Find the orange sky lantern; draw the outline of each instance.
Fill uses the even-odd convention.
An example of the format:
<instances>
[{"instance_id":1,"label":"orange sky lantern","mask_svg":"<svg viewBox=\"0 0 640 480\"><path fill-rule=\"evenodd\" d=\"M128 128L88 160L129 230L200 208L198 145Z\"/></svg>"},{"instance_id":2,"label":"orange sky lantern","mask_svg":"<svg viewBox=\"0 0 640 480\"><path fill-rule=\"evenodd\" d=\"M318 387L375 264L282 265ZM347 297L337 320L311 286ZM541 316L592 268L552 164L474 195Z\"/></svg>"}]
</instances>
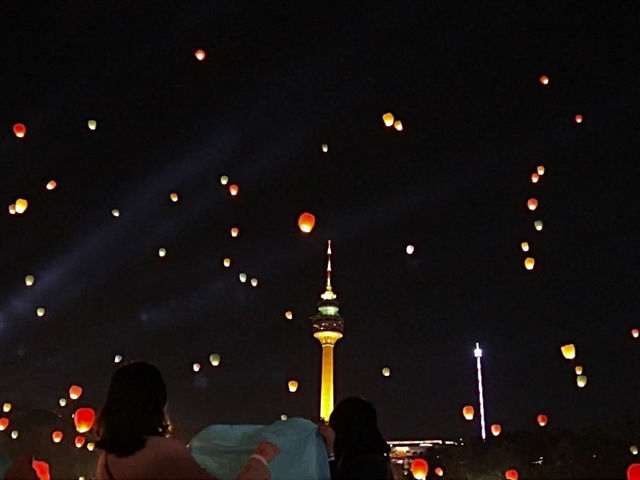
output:
<instances>
[{"instance_id":1,"label":"orange sky lantern","mask_svg":"<svg viewBox=\"0 0 640 480\"><path fill-rule=\"evenodd\" d=\"M536 183L538 182L540 177L539 174L535 173L532 173L531 176L531 181L532 183Z\"/></svg>"},{"instance_id":2,"label":"orange sky lantern","mask_svg":"<svg viewBox=\"0 0 640 480\"><path fill-rule=\"evenodd\" d=\"M533 270L535 265L535 259L532 257L527 257L524 261L524 265L527 271L528 270Z\"/></svg>"},{"instance_id":3,"label":"orange sky lantern","mask_svg":"<svg viewBox=\"0 0 640 480\"><path fill-rule=\"evenodd\" d=\"M576 375L581 375L583 372L583 367L580 365L576 365L574 370Z\"/></svg>"},{"instance_id":4,"label":"orange sky lantern","mask_svg":"<svg viewBox=\"0 0 640 480\"><path fill-rule=\"evenodd\" d=\"M63 437L63 432L57 430L53 432L52 433L52 439L54 443L59 443L62 441Z\"/></svg>"},{"instance_id":5,"label":"orange sky lantern","mask_svg":"<svg viewBox=\"0 0 640 480\"><path fill-rule=\"evenodd\" d=\"M533 198L528 199L527 204L528 209L532 211L534 211L538 206L538 201L537 199L532 197Z\"/></svg>"},{"instance_id":6,"label":"orange sky lantern","mask_svg":"<svg viewBox=\"0 0 640 480\"><path fill-rule=\"evenodd\" d=\"M206 58L206 54L204 50L200 49L199 49L195 51L194 55L198 61L202 61Z\"/></svg>"},{"instance_id":7,"label":"orange sky lantern","mask_svg":"<svg viewBox=\"0 0 640 480\"><path fill-rule=\"evenodd\" d=\"M310 233L313 229L315 225L315 216L308 212L304 212L299 216L298 221L298 225L300 230L304 233Z\"/></svg>"},{"instance_id":8,"label":"orange sky lantern","mask_svg":"<svg viewBox=\"0 0 640 480\"><path fill-rule=\"evenodd\" d=\"M402 131L403 129L403 125L401 121L399 120L395 120L393 124L394 128L398 131Z\"/></svg>"},{"instance_id":9,"label":"orange sky lantern","mask_svg":"<svg viewBox=\"0 0 640 480\"><path fill-rule=\"evenodd\" d=\"M411 468L411 472L415 479L422 480L426 479L428 471L428 465L427 461L421 458L416 458L412 461Z\"/></svg>"},{"instance_id":10,"label":"orange sky lantern","mask_svg":"<svg viewBox=\"0 0 640 480\"><path fill-rule=\"evenodd\" d=\"M545 167L542 165L538 165L536 169L538 175L540 176L544 175L545 171Z\"/></svg>"},{"instance_id":11,"label":"orange sky lantern","mask_svg":"<svg viewBox=\"0 0 640 480\"><path fill-rule=\"evenodd\" d=\"M236 227L232 227L230 231L231 236L235 238L236 237L237 237L239 233L239 229Z\"/></svg>"},{"instance_id":12,"label":"orange sky lantern","mask_svg":"<svg viewBox=\"0 0 640 480\"><path fill-rule=\"evenodd\" d=\"M548 421L548 419L547 415L543 414L539 414L537 417L537 421L539 425L540 426L542 427L546 425Z\"/></svg>"},{"instance_id":13,"label":"orange sky lantern","mask_svg":"<svg viewBox=\"0 0 640 480\"><path fill-rule=\"evenodd\" d=\"M239 188L237 184L233 184L229 186L229 191L232 196L236 196L238 194L239 190Z\"/></svg>"},{"instance_id":14,"label":"orange sky lantern","mask_svg":"<svg viewBox=\"0 0 640 480\"><path fill-rule=\"evenodd\" d=\"M434 469L434 473L438 476L443 476L444 472L442 468L441 467L437 467Z\"/></svg>"},{"instance_id":15,"label":"orange sky lantern","mask_svg":"<svg viewBox=\"0 0 640 480\"><path fill-rule=\"evenodd\" d=\"M290 380L288 383L288 388L291 393L292 391L292 393L297 391L299 385L297 381L295 380Z\"/></svg>"},{"instance_id":16,"label":"orange sky lantern","mask_svg":"<svg viewBox=\"0 0 640 480\"><path fill-rule=\"evenodd\" d=\"M7 413L11 411L12 407L12 404L9 402L5 402L2 408L3 412Z\"/></svg>"},{"instance_id":17,"label":"orange sky lantern","mask_svg":"<svg viewBox=\"0 0 640 480\"><path fill-rule=\"evenodd\" d=\"M57 186L57 182L54 180L50 180L46 185L46 189L49 190L54 190Z\"/></svg>"},{"instance_id":18,"label":"orange sky lantern","mask_svg":"<svg viewBox=\"0 0 640 480\"><path fill-rule=\"evenodd\" d=\"M518 474L517 470L513 469L510 469L505 472L505 478L508 480L518 480Z\"/></svg>"},{"instance_id":19,"label":"orange sky lantern","mask_svg":"<svg viewBox=\"0 0 640 480\"><path fill-rule=\"evenodd\" d=\"M8 208L9 213L12 215L16 214L16 211L15 204L10 204Z\"/></svg>"},{"instance_id":20,"label":"orange sky lantern","mask_svg":"<svg viewBox=\"0 0 640 480\"><path fill-rule=\"evenodd\" d=\"M494 424L492 425L491 426L491 433L495 436L496 436L500 435L501 431L501 425L499 424Z\"/></svg>"},{"instance_id":21,"label":"orange sky lantern","mask_svg":"<svg viewBox=\"0 0 640 480\"><path fill-rule=\"evenodd\" d=\"M74 441L76 448L80 448L84 445L86 440L84 436L82 435L77 435Z\"/></svg>"},{"instance_id":22,"label":"orange sky lantern","mask_svg":"<svg viewBox=\"0 0 640 480\"><path fill-rule=\"evenodd\" d=\"M171 201L175 203L178 202L179 198L178 194L174 192L175 193L171 193L170 196Z\"/></svg>"},{"instance_id":23,"label":"orange sky lantern","mask_svg":"<svg viewBox=\"0 0 640 480\"><path fill-rule=\"evenodd\" d=\"M580 114L576 114L574 117L574 119L575 123L580 124L583 122L583 116Z\"/></svg>"},{"instance_id":24,"label":"orange sky lantern","mask_svg":"<svg viewBox=\"0 0 640 480\"><path fill-rule=\"evenodd\" d=\"M293 315L292 311L286 311L285 314L286 319L291 320L293 319Z\"/></svg>"},{"instance_id":25,"label":"orange sky lantern","mask_svg":"<svg viewBox=\"0 0 640 480\"><path fill-rule=\"evenodd\" d=\"M474 407L470 405L467 405L463 407L462 411L463 415L466 420L472 420L474 417Z\"/></svg>"},{"instance_id":26,"label":"orange sky lantern","mask_svg":"<svg viewBox=\"0 0 640 480\"><path fill-rule=\"evenodd\" d=\"M390 127L393 126L394 122L394 116L392 113L388 112L384 114L383 113L382 118L384 123L386 127Z\"/></svg>"},{"instance_id":27,"label":"orange sky lantern","mask_svg":"<svg viewBox=\"0 0 640 480\"><path fill-rule=\"evenodd\" d=\"M74 422L76 429L78 433L85 433L92 429L95 419L95 412L92 408L84 407L76 410L74 417Z\"/></svg>"},{"instance_id":28,"label":"orange sky lantern","mask_svg":"<svg viewBox=\"0 0 640 480\"><path fill-rule=\"evenodd\" d=\"M69 389L69 397L73 400L75 400L79 398L82 394L83 388L77 385L72 385Z\"/></svg>"},{"instance_id":29,"label":"orange sky lantern","mask_svg":"<svg viewBox=\"0 0 640 480\"><path fill-rule=\"evenodd\" d=\"M26 134L26 126L21 123L17 123L13 125L13 131L16 137L19 138L23 138Z\"/></svg>"},{"instance_id":30,"label":"orange sky lantern","mask_svg":"<svg viewBox=\"0 0 640 480\"><path fill-rule=\"evenodd\" d=\"M10 423L9 419L7 417L3 417L1 418L0 419L0 431L6 430Z\"/></svg>"},{"instance_id":31,"label":"orange sky lantern","mask_svg":"<svg viewBox=\"0 0 640 480\"><path fill-rule=\"evenodd\" d=\"M39 480L50 480L50 468L48 463L44 461L33 459L31 465L37 476Z\"/></svg>"},{"instance_id":32,"label":"orange sky lantern","mask_svg":"<svg viewBox=\"0 0 640 480\"><path fill-rule=\"evenodd\" d=\"M631 334L633 338L638 338L640 335L640 330L636 328L634 328L631 330Z\"/></svg>"},{"instance_id":33,"label":"orange sky lantern","mask_svg":"<svg viewBox=\"0 0 640 480\"><path fill-rule=\"evenodd\" d=\"M26 199L18 198L15 203L15 209L16 213L21 214L25 212L27 210L28 206L28 202Z\"/></svg>"},{"instance_id":34,"label":"orange sky lantern","mask_svg":"<svg viewBox=\"0 0 640 480\"><path fill-rule=\"evenodd\" d=\"M548 85L549 83L549 77L545 75L542 75L539 79L540 83L544 85Z\"/></svg>"},{"instance_id":35,"label":"orange sky lantern","mask_svg":"<svg viewBox=\"0 0 640 480\"><path fill-rule=\"evenodd\" d=\"M225 268L229 268L231 265L231 259L229 258L224 258L223 261L223 265Z\"/></svg>"},{"instance_id":36,"label":"orange sky lantern","mask_svg":"<svg viewBox=\"0 0 640 480\"><path fill-rule=\"evenodd\" d=\"M576 349L574 344L567 344L560 347L561 349L562 355L563 355L565 359L574 359L576 355Z\"/></svg>"},{"instance_id":37,"label":"orange sky lantern","mask_svg":"<svg viewBox=\"0 0 640 480\"><path fill-rule=\"evenodd\" d=\"M523 252L528 252L530 247L528 242L521 242L521 248Z\"/></svg>"}]
</instances>

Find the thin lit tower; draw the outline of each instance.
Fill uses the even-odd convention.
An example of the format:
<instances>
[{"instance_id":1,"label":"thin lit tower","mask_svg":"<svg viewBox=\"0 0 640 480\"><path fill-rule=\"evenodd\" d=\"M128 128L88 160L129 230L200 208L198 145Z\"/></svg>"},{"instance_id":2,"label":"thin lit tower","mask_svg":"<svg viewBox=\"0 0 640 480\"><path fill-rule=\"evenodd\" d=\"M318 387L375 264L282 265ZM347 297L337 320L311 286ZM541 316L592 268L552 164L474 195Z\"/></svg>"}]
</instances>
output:
<instances>
[{"instance_id":1,"label":"thin lit tower","mask_svg":"<svg viewBox=\"0 0 640 480\"><path fill-rule=\"evenodd\" d=\"M483 441L486 440L485 423L484 406L483 391L482 376L481 367L482 350L479 346L478 341L474 350L474 355L476 358L477 374L478 384L479 404L480 412L481 430L481 434Z\"/></svg>"},{"instance_id":2,"label":"thin lit tower","mask_svg":"<svg viewBox=\"0 0 640 480\"><path fill-rule=\"evenodd\" d=\"M331 240L328 241L327 256L326 288L318 305L319 313L311 317L313 336L320 341L322 348L322 360L320 406L320 417L327 422L333 409L334 402L333 381L333 351L335 343L343 336L344 328L344 322L339 313L339 305L337 301L337 295L333 292L331 284Z\"/></svg>"}]
</instances>

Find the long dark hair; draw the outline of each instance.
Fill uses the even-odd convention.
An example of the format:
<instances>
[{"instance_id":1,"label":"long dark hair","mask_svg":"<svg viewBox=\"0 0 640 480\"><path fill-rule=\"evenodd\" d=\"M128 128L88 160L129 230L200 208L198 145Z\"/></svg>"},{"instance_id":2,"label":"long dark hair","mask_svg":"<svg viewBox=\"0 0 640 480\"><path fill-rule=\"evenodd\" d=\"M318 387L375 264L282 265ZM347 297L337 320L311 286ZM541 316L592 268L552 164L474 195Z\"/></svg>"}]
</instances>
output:
<instances>
[{"instance_id":1,"label":"long dark hair","mask_svg":"<svg viewBox=\"0 0 640 480\"><path fill-rule=\"evenodd\" d=\"M362 398L356 397L350 397L341 401L334 409L330 417L329 424L336 434L334 447L337 461L356 457L360 455L387 455L390 449L386 441L378 428L376 411L372 403Z\"/></svg>"},{"instance_id":2,"label":"long dark hair","mask_svg":"<svg viewBox=\"0 0 640 480\"><path fill-rule=\"evenodd\" d=\"M97 422L97 431L99 438L95 445L107 452L120 456L130 456L145 446L147 436L167 436L171 426L165 410L167 399L166 385L159 370L152 364L145 362L134 362L121 366L112 376L106 400L98 416Z\"/></svg>"}]
</instances>

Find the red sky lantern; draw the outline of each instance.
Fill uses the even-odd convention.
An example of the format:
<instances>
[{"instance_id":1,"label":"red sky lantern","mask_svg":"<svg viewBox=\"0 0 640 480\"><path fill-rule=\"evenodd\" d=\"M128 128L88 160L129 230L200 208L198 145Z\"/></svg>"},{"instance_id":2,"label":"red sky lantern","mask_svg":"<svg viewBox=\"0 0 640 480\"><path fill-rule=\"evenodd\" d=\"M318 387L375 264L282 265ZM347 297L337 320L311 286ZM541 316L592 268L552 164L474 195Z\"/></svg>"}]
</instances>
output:
<instances>
[{"instance_id":1,"label":"red sky lantern","mask_svg":"<svg viewBox=\"0 0 640 480\"><path fill-rule=\"evenodd\" d=\"M48 463L44 461L33 459L31 465L37 476L39 480L50 480L50 468Z\"/></svg>"},{"instance_id":2,"label":"red sky lantern","mask_svg":"<svg viewBox=\"0 0 640 480\"><path fill-rule=\"evenodd\" d=\"M640 330L636 328L634 328L631 330L631 334L633 338L638 338L640 335Z\"/></svg>"},{"instance_id":3,"label":"red sky lantern","mask_svg":"<svg viewBox=\"0 0 640 480\"><path fill-rule=\"evenodd\" d=\"M518 480L518 474L517 470L513 469L510 469L505 472L505 478L508 480Z\"/></svg>"},{"instance_id":4,"label":"red sky lantern","mask_svg":"<svg viewBox=\"0 0 640 480\"><path fill-rule=\"evenodd\" d=\"M230 231L232 237L237 237L239 233L239 229L236 227L232 227Z\"/></svg>"},{"instance_id":5,"label":"red sky lantern","mask_svg":"<svg viewBox=\"0 0 640 480\"><path fill-rule=\"evenodd\" d=\"M305 233L310 233L313 229L315 225L315 217L312 213L304 212L299 216L298 221L298 225L301 231Z\"/></svg>"},{"instance_id":6,"label":"red sky lantern","mask_svg":"<svg viewBox=\"0 0 640 480\"><path fill-rule=\"evenodd\" d=\"M77 409L74 415L74 422L76 429L78 433L83 433L87 432L92 428L95 418L95 411L91 408L86 407Z\"/></svg>"},{"instance_id":7,"label":"red sky lantern","mask_svg":"<svg viewBox=\"0 0 640 480\"><path fill-rule=\"evenodd\" d=\"M543 427L548 423L548 419L547 415L543 414L539 414L537 417L537 421L539 425L539 426Z\"/></svg>"},{"instance_id":8,"label":"red sky lantern","mask_svg":"<svg viewBox=\"0 0 640 480\"><path fill-rule=\"evenodd\" d=\"M491 433L495 436L496 436L500 435L501 431L501 425L499 424L494 424L492 425L491 426Z\"/></svg>"},{"instance_id":9,"label":"red sky lantern","mask_svg":"<svg viewBox=\"0 0 640 480\"><path fill-rule=\"evenodd\" d=\"M206 54L204 50L200 49L197 49L194 54L198 61L202 61L206 58Z\"/></svg>"},{"instance_id":10,"label":"red sky lantern","mask_svg":"<svg viewBox=\"0 0 640 480\"><path fill-rule=\"evenodd\" d=\"M239 190L239 189L238 185L234 184L233 184L229 186L229 191L232 196L236 196L238 194Z\"/></svg>"},{"instance_id":11,"label":"red sky lantern","mask_svg":"<svg viewBox=\"0 0 640 480\"><path fill-rule=\"evenodd\" d=\"M77 385L72 385L69 389L69 397L74 400L78 399L82 394L83 388Z\"/></svg>"},{"instance_id":12,"label":"red sky lantern","mask_svg":"<svg viewBox=\"0 0 640 480\"><path fill-rule=\"evenodd\" d=\"M527 204L528 209L532 211L536 209L538 206L538 201L537 199L532 197L533 198L528 199Z\"/></svg>"},{"instance_id":13,"label":"red sky lantern","mask_svg":"<svg viewBox=\"0 0 640 480\"><path fill-rule=\"evenodd\" d=\"M538 182L540 177L539 174L535 173L532 173L531 176L531 181L532 183L536 183Z\"/></svg>"},{"instance_id":14,"label":"red sky lantern","mask_svg":"<svg viewBox=\"0 0 640 480\"><path fill-rule=\"evenodd\" d=\"M549 83L549 79L548 76L544 75L542 75L539 79L539 80L541 84L546 85Z\"/></svg>"},{"instance_id":15,"label":"red sky lantern","mask_svg":"<svg viewBox=\"0 0 640 480\"><path fill-rule=\"evenodd\" d=\"M60 443L63 438L63 434L61 431L57 430L52 433L52 439L54 443Z\"/></svg>"},{"instance_id":16,"label":"red sky lantern","mask_svg":"<svg viewBox=\"0 0 640 480\"><path fill-rule=\"evenodd\" d=\"M466 420L472 420L474 417L474 407L470 405L467 405L463 407L462 411L463 415Z\"/></svg>"},{"instance_id":17,"label":"red sky lantern","mask_svg":"<svg viewBox=\"0 0 640 480\"><path fill-rule=\"evenodd\" d=\"M427 461L421 458L417 458L412 461L411 467L411 472L414 477L418 480L423 480L426 478L428 470L428 465Z\"/></svg>"},{"instance_id":18,"label":"red sky lantern","mask_svg":"<svg viewBox=\"0 0 640 480\"><path fill-rule=\"evenodd\" d=\"M8 418L7 417L3 417L1 418L0 419L0 431L2 431L6 429L9 425L10 422Z\"/></svg>"},{"instance_id":19,"label":"red sky lantern","mask_svg":"<svg viewBox=\"0 0 640 480\"><path fill-rule=\"evenodd\" d=\"M583 122L583 116L580 114L576 114L574 118L575 123L580 124Z\"/></svg>"},{"instance_id":20,"label":"red sky lantern","mask_svg":"<svg viewBox=\"0 0 640 480\"><path fill-rule=\"evenodd\" d=\"M75 438L75 445L77 448L81 448L85 443L86 440L84 436L80 435L77 435Z\"/></svg>"},{"instance_id":21,"label":"red sky lantern","mask_svg":"<svg viewBox=\"0 0 640 480\"><path fill-rule=\"evenodd\" d=\"M16 123L13 127L13 131L16 137L19 138L23 138L26 134L26 127L24 124L20 123Z\"/></svg>"},{"instance_id":22,"label":"red sky lantern","mask_svg":"<svg viewBox=\"0 0 640 480\"><path fill-rule=\"evenodd\" d=\"M434 473L438 476L443 476L444 472L442 468L440 467L436 467L434 471Z\"/></svg>"},{"instance_id":23,"label":"red sky lantern","mask_svg":"<svg viewBox=\"0 0 640 480\"><path fill-rule=\"evenodd\" d=\"M640 480L640 463L634 463L629 466L627 470L627 480Z\"/></svg>"}]
</instances>

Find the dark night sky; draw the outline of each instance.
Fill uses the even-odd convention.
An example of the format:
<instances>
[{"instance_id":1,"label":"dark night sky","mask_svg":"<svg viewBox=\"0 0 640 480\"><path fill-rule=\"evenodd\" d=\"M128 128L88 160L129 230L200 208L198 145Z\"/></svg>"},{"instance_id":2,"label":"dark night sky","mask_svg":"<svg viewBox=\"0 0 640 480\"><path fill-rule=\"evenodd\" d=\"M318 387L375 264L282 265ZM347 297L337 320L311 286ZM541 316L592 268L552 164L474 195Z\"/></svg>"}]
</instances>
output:
<instances>
[{"instance_id":1,"label":"dark night sky","mask_svg":"<svg viewBox=\"0 0 640 480\"><path fill-rule=\"evenodd\" d=\"M631 338L630 328L639 327L638 168L637 13L630 2L505 2L503 6L456 6L446 2L385 2L335 7L274 6L272 2L156 2L152 5L97 1L34 9L15 3L1 8L0 163L0 402L13 401L15 411L54 407L72 382L85 386L84 403L100 407L116 355L155 362L165 374L170 390L170 412L179 426L193 432L211 423L272 423L283 413L313 417L318 410L320 351L309 321L323 290L326 240L334 241L334 283L345 322L345 336L336 347L336 397L361 394L377 404L383 432L390 438L477 436L477 426L464 423L459 408L477 401L473 347L477 340L483 345L487 423L502 423L504 430L533 429L537 413L548 413L551 427L579 429L592 424L614 432L638 410L640 340ZM317 215L317 227L308 237L298 231L295 219L305 210ZM381 114L392 110L404 122L404 132L383 128ZM528 239L537 268L525 272L519 244ZM6 208L21 195L31 203L24 216L10 216ZM590 381L585 389L576 388L572 365L582 363ZM240 195L232 199L218 181L223 173L240 186ZM572 363L563 359L558 346L575 342L579 358ZM237 281L241 270L260 279L258 289ZM27 136L19 141L11 130L16 121L27 124ZM528 177L542 163L547 170L535 186ZM292 377L301 382L297 394L289 394L285 383ZM217 370L206 361L212 351L223 355ZM530 195L541 201L535 213L524 207ZM193 58L198 47L208 52L204 63ZM37 277L33 288L24 286L25 274ZM543 232L533 230L536 217L545 220ZM242 233L234 240L227 233L234 224ZM53 192L43 188L51 178L59 183ZM204 364L199 375L190 370L195 360ZM409 242L417 246L413 257L403 251ZM228 255L234 264L227 271L220 262ZM379 373L385 364L393 370L389 379ZM47 307L43 319L34 315L37 306ZM95 132L85 126L94 117L99 123ZM585 116L582 125L572 121L576 112ZM542 74L550 76L549 86L538 83ZM168 199L174 190L181 196L177 204ZM158 247L167 248L167 258L157 257Z\"/></svg>"}]
</instances>

